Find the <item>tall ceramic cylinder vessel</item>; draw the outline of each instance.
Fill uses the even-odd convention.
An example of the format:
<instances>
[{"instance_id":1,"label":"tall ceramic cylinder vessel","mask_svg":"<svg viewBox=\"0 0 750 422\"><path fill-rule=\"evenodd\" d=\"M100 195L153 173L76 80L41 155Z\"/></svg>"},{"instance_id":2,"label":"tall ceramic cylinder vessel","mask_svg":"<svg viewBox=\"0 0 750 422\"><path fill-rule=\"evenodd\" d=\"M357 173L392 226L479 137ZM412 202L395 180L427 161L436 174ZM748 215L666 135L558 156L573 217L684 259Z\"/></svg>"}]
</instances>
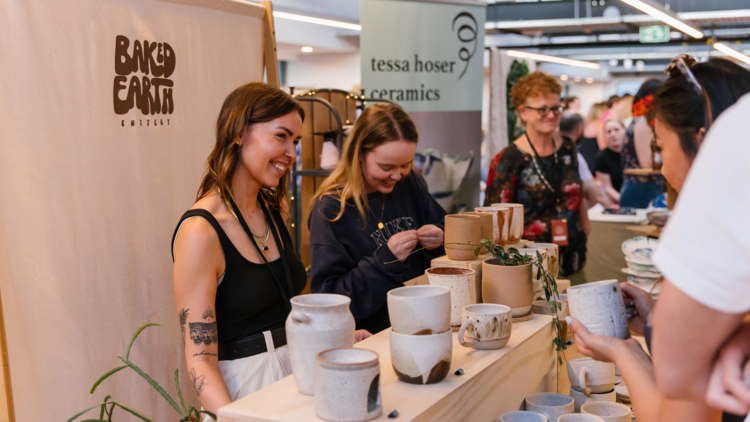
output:
<instances>
[{"instance_id":1,"label":"tall ceramic cylinder vessel","mask_svg":"<svg viewBox=\"0 0 750 422\"><path fill-rule=\"evenodd\" d=\"M445 218L445 227L444 242L446 254L450 260L469 260L476 259L474 253L476 248L479 247L481 238L481 221L479 216L460 214L462 215L447 215Z\"/></svg>"},{"instance_id":2,"label":"tall ceramic cylinder vessel","mask_svg":"<svg viewBox=\"0 0 750 422\"><path fill-rule=\"evenodd\" d=\"M302 393L308 395L313 395L315 390L315 377L317 361L317 354L322 351L337 348L352 348L354 341L355 321L349 309L351 299L343 295L331 294L310 294L291 298L292 310L286 321L286 332L292 370L298 390Z\"/></svg>"},{"instance_id":3,"label":"tall ceramic cylinder vessel","mask_svg":"<svg viewBox=\"0 0 750 422\"><path fill-rule=\"evenodd\" d=\"M451 312L450 321L451 328L456 331L460 328L463 322L462 317L464 306L477 303L477 297L475 283L475 271L469 269L445 267L439 267L437 268L431 268L426 271L430 285L447 287L450 291Z\"/></svg>"},{"instance_id":4,"label":"tall ceramic cylinder vessel","mask_svg":"<svg viewBox=\"0 0 750 422\"><path fill-rule=\"evenodd\" d=\"M522 204L510 203L498 203L496 204L492 204L492 207L504 207L510 209L509 224L509 232L508 243L513 244L517 243L523 238L524 224L524 207Z\"/></svg>"},{"instance_id":5,"label":"tall ceramic cylinder vessel","mask_svg":"<svg viewBox=\"0 0 750 422\"><path fill-rule=\"evenodd\" d=\"M493 217L493 231L492 240L496 245L505 246L508 241L509 235L510 216L511 212L509 208L505 207L476 207L474 212L490 213Z\"/></svg>"},{"instance_id":6,"label":"tall ceramic cylinder vessel","mask_svg":"<svg viewBox=\"0 0 750 422\"><path fill-rule=\"evenodd\" d=\"M528 313L531 309L533 298L533 287L531 269L531 263L519 266L504 266L499 259L490 259L482 262L482 295L484 303L492 303L504 305L511 308L513 317L519 317Z\"/></svg>"}]
</instances>

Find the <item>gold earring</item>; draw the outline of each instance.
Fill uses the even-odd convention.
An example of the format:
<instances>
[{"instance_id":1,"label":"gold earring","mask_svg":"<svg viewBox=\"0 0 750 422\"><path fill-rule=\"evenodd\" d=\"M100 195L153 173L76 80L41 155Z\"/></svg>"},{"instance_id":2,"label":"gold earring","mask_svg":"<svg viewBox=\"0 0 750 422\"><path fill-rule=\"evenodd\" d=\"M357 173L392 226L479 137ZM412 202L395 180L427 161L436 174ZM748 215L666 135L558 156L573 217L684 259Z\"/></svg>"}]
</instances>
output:
<instances>
[{"instance_id":1,"label":"gold earring","mask_svg":"<svg viewBox=\"0 0 750 422\"><path fill-rule=\"evenodd\" d=\"M242 147L242 143L241 143L238 141L235 142L235 143L238 147Z\"/></svg>"}]
</instances>

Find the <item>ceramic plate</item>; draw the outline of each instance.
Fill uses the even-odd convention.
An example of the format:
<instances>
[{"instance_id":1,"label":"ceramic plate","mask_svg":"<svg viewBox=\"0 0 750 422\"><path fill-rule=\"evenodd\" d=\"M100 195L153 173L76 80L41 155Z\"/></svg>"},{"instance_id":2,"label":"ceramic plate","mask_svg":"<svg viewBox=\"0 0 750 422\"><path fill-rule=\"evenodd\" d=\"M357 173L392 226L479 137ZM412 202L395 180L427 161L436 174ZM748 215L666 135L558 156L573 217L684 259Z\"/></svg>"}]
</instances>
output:
<instances>
[{"instance_id":1,"label":"ceramic plate","mask_svg":"<svg viewBox=\"0 0 750 422\"><path fill-rule=\"evenodd\" d=\"M642 271L636 270L632 270L629 268L622 268L621 271L627 275L635 278L646 279L650 279L650 281L654 281L662 275L658 272Z\"/></svg>"},{"instance_id":2,"label":"ceramic plate","mask_svg":"<svg viewBox=\"0 0 750 422\"><path fill-rule=\"evenodd\" d=\"M616 385L614 389L618 398L620 398L628 400L630 399L629 393L626 385L622 384L618 385Z\"/></svg>"},{"instance_id":3,"label":"ceramic plate","mask_svg":"<svg viewBox=\"0 0 750 422\"><path fill-rule=\"evenodd\" d=\"M638 263L630 260L629 258L624 258L627 264L629 269L635 271L647 272L658 273L658 271L654 265Z\"/></svg>"},{"instance_id":4,"label":"ceramic plate","mask_svg":"<svg viewBox=\"0 0 750 422\"><path fill-rule=\"evenodd\" d=\"M615 377L615 384L616 386L622 384L622 381L620 377Z\"/></svg>"}]
</instances>

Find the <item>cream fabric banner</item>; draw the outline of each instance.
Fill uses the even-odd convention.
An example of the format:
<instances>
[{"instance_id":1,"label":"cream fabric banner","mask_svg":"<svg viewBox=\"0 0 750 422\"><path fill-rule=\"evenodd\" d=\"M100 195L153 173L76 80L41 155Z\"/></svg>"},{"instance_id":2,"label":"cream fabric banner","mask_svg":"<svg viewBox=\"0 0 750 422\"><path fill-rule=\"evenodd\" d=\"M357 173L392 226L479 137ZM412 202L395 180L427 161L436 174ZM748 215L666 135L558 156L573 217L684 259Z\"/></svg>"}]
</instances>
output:
<instances>
[{"instance_id":1,"label":"cream fabric banner","mask_svg":"<svg viewBox=\"0 0 750 422\"><path fill-rule=\"evenodd\" d=\"M232 0L23 0L0 0L0 179L3 189L0 205L0 289L5 317L16 421L62 421L109 395L159 421L177 421L178 415L148 383L128 368L112 376L92 396L88 392L96 378L118 365L134 329L149 321L163 324L147 330L140 336L129 357L175 397L174 370L179 367L185 400L196 403L185 369L172 283L171 236L180 215L192 205L206 157L214 145L214 125L224 98L238 85L263 79L263 6ZM135 420L132 416L118 409L117 421Z\"/></svg>"}]
</instances>

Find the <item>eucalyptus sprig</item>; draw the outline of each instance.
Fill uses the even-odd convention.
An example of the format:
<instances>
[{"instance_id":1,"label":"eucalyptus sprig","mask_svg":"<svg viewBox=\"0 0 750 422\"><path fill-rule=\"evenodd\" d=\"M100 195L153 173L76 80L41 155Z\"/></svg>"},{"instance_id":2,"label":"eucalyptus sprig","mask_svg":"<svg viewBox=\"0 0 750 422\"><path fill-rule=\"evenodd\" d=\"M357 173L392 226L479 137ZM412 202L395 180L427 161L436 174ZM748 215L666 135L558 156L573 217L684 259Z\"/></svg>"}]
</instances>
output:
<instances>
[{"instance_id":1,"label":"eucalyptus sprig","mask_svg":"<svg viewBox=\"0 0 750 422\"><path fill-rule=\"evenodd\" d=\"M494 258L499 260L503 266L519 266L529 264L534 264L537 268L536 278L542 280L546 299L551 305L551 311L556 335L553 341L556 352L567 350L567 343L562 333L563 326L558 317L558 311L562 311L562 303L559 302L559 295L555 278L544 269L543 258L540 252L536 250L536 257L521 254L516 248L511 247L507 250L503 247L492 242L491 240L483 239L480 246L476 248L474 253L477 257L480 253L483 246L486 249L492 254ZM558 355L558 361L562 366L562 358Z\"/></svg>"}]
</instances>

